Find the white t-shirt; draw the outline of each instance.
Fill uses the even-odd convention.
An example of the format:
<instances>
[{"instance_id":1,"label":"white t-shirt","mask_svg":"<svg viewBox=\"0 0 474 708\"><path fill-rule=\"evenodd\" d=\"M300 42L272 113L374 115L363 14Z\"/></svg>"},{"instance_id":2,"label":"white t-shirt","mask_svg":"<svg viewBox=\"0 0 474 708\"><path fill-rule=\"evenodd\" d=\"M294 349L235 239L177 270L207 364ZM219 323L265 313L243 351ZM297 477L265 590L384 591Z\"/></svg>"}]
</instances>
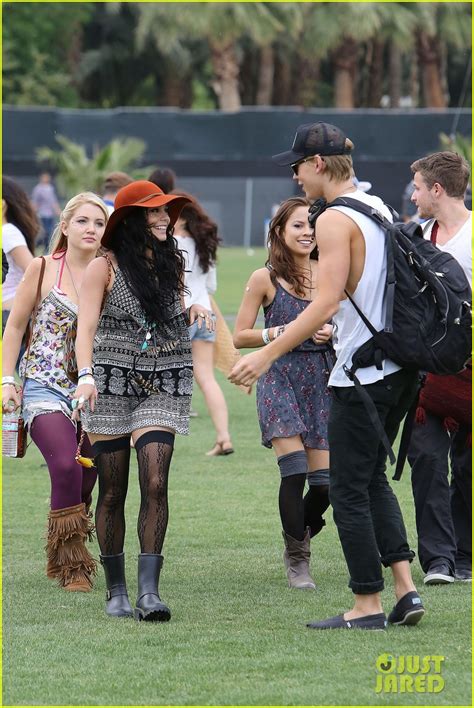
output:
<instances>
[{"instance_id":1,"label":"white t-shirt","mask_svg":"<svg viewBox=\"0 0 474 708\"><path fill-rule=\"evenodd\" d=\"M442 251L447 252L455 258L462 267L470 284L472 280L472 212L469 212L469 217L466 222L456 234L443 244L436 243L436 246ZM427 224L424 230L424 238L430 240L432 230L435 220Z\"/></svg>"},{"instance_id":2,"label":"white t-shirt","mask_svg":"<svg viewBox=\"0 0 474 708\"><path fill-rule=\"evenodd\" d=\"M178 235L174 234L178 247L182 252L185 262L185 284L191 294L185 294L185 304L186 308L197 303L210 310L212 310L209 295L215 292L217 287L216 268L214 265L210 265L208 272L204 273L200 265L195 242L192 237Z\"/></svg>"},{"instance_id":3,"label":"white t-shirt","mask_svg":"<svg viewBox=\"0 0 474 708\"><path fill-rule=\"evenodd\" d=\"M27 246L26 240L22 233L14 224L7 223L2 225L2 248L6 255L9 266L8 272L2 288L2 293L3 301L6 302L14 298L18 286L23 276L24 272L15 262L10 253L16 248L20 246Z\"/></svg>"},{"instance_id":4,"label":"white t-shirt","mask_svg":"<svg viewBox=\"0 0 474 708\"><path fill-rule=\"evenodd\" d=\"M386 279L386 261L385 232L370 218L347 207L331 207L339 210L348 215L359 226L365 241L365 260L363 272L352 298L378 332L385 325L385 301L383 296ZM346 387L354 385L344 372L343 365L350 369L352 365L352 356L359 347L371 338L371 334L349 299L345 299L340 302L339 310L333 317L334 332L333 343L337 358L329 379L329 386ZM382 362L382 371L373 366L358 369L356 375L363 386L380 380L401 368L388 358ZM357 199L381 212L388 220L393 221L390 211L380 198L358 190L346 195L349 199Z\"/></svg>"}]
</instances>

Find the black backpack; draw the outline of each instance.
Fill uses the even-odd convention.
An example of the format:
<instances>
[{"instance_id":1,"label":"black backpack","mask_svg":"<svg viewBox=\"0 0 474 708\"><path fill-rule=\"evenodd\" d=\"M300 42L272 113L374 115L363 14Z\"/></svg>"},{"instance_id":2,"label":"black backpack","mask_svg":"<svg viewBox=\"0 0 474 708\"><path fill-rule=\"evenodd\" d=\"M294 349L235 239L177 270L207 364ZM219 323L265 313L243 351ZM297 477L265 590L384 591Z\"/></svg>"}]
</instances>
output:
<instances>
[{"instance_id":1,"label":"black backpack","mask_svg":"<svg viewBox=\"0 0 474 708\"><path fill-rule=\"evenodd\" d=\"M366 215L379 225L385 232L387 259L387 275L384 295L386 304L386 318L384 330L377 331L347 292L347 296L372 334L371 338L353 354L351 369L344 367L345 373L354 383L365 403L368 411L393 464L395 459L374 404L357 379L356 369L374 365L381 370L383 359L388 358L406 369L441 374L453 374L462 370L471 356L471 287L460 264L452 255L439 249L424 237L421 225L414 223L392 223L377 210L358 200L345 197L340 197L324 206L344 206ZM411 424L402 436L403 445L407 448ZM403 463L400 458L394 479L400 479ZM319 205L319 213L325 208Z\"/></svg>"}]
</instances>

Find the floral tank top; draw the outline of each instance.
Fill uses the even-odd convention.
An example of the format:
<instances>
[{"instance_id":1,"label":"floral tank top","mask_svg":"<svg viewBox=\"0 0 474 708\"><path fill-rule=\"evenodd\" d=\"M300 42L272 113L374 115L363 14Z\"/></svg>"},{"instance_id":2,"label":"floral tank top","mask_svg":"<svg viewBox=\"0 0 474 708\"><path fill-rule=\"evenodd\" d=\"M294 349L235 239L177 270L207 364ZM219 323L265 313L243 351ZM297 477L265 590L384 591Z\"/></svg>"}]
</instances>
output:
<instances>
[{"instance_id":1,"label":"floral tank top","mask_svg":"<svg viewBox=\"0 0 474 708\"><path fill-rule=\"evenodd\" d=\"M22 358L19 371L22 378L32 379L48 387L67 395L74 393L76 386L69 380L63 367L64 341L71 322L77 318L77 305L68 298L60 289L60 272L59 280L42 301L39 306L32 335L28 361L25 353Z\"/></svg>"}]
</instances>

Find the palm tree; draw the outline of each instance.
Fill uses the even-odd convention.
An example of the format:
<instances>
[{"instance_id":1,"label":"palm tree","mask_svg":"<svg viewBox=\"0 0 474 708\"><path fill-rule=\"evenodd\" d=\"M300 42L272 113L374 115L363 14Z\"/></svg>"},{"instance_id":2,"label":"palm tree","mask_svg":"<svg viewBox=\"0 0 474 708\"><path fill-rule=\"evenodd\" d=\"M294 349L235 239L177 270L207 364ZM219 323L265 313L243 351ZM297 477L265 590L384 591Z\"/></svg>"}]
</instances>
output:
<instances>
[{"instance_id":1,"label":"palm tree","mask_svg":"<svg viewBox=\"0 0 474 708\"><path fill-rule=\"evenodd\" d=\"M334 92L334 102L336 108L354 108L356 104L356 96L355 89L357 82L358 67L363 42L373 37L376 33L381 31L383 20L379 6L384 3L333 3L325 2L310 5L305 22L304 29L305 36L319 56L327 56L331 61L333 70Z\"/></svg>"},{"instance_id":2,"label":"palm tree","mask_svg":"<svg viewBox=\"0 0 474 708\"><path fill-rule=\"evenodd\" d=\"M429 107L442 108L446 107L448 102L447 90L443 78L443 61L449 48L458 48L469 52L471 45L471 8L470 3L448 2L450 3L416 3L414 7L416 20L416 28L415 32L417 53L424 100L425 105Z\"/></svg>"},{"instance_id":3,"label":"palm tree","mask_svg":"<svg viewBox=\"0 0 474 708\"><path fill-rule=\"evenodd\" d=\"M241 54L239 48L239 40L246 35L258 43L269 43L274 35L275 28L279 26L275 15L265 3L255 3L181 3L173 5L162 3L145 3L137 5L138 18L137 39L142 42L151 39L161 53L169 56L182 51L185 46L184 40L199 40L207 43L212 67L212 87L217 97L220 110L235 111L240 109L241 103L239 88Z\"/></svg>"}]
</instances>

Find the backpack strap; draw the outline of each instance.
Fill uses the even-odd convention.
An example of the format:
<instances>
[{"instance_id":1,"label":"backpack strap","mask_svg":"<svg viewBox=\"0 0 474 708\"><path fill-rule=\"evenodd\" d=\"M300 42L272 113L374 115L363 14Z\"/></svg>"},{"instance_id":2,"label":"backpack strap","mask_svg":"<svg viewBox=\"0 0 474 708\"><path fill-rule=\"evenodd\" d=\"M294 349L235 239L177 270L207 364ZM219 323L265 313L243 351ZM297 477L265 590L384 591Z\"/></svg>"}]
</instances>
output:
<instances>
[{"instance_id":1,"label":"backpack strap","mask_svg":"<svg viewBox=\"0 0 474 708\"><path fill-rule=\"evenodd\" d=\"M401 435L395 472L392 478L394 480L399 481L401 478L408 452L409 445L411 437L417 409L421 387L421 384L409 409L406 414Z\"/></svg>"},{"instance_id":2,"label":"backpack strap","mask_svg":"<svg viewBox=\"0 0 474 708\"><path fill-rule=\"evenodd\" d=\"M376 407L373 401L353 371L349 370L344 364L343 369L350 380L354 383L354 387L365 407L370 420L379 438L387 453L391 464L395 464L396 459L389 440L386 434Z\"/></svg>"},{"instance_id":3,"label":"backpack strap","mask_svg":"<svg viewBox=\"0 0 474 708\"><path fill-rule=\"evenodd\" d=\"M368 217L384 230L386 247L387 261L387 271L385 291L386 305L386 318L384 332L393 332L393 311L395 292L396 279L395 274L395 265L392 241L390 237L390 232L393 228L393 224L378 210L364 203L359 200L345 197L339 197L326 206L328 207L337 206L344 206L352 209ZM345 290L346 295L347 295L366 325L373 335L376 333L374 328L356 305L354 301Z\"/></svg>"}]
</instances>

